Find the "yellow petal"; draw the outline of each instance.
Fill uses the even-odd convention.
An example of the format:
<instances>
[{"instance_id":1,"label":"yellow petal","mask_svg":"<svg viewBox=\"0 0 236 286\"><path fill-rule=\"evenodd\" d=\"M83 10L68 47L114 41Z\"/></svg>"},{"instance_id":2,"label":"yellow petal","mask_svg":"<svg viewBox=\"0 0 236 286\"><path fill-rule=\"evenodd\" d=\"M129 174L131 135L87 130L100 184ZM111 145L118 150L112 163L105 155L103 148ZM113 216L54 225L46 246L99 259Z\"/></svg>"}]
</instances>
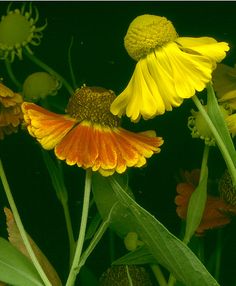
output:
<instances>
[{"instance_id":1,"label":"yellow petal","mask_svg":"<svg viewBox=\"0 0 236 286\"><path fill-rule=\"evenodd\" d=\"M215 39L208 37L193 38L189 37L180 37L175 41L178 43L184 48L190 49L198 53L207 57L213 61L214 62L218 62L222 61L225 57L226 55L226 51L230 50L229 49L228 43L222 42L217 42Z\"/></svg>"}]
</instances>

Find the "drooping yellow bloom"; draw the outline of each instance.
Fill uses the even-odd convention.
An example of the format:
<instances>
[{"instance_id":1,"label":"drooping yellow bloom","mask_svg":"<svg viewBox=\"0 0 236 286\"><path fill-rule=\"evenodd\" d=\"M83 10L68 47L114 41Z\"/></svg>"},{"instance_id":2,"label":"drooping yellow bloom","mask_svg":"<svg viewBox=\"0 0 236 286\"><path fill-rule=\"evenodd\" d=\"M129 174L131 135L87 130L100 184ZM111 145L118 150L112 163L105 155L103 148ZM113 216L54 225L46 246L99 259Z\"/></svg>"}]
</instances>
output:
<instances>
[{"instance_id":1,"label":"drooping yellow bloom","mask_svg":"<svg viewBox=\"0 0 236 286\"><path fill-rule=\"evenodd\" d=\"M65 115L56 114L45 109L33 103L23 103L22 108L26 125L30 134L47 150L54 149L56 156L61 160L65 160L68 165L77 165L85 169L90 168L94 171L98 171L105 176L111 175L115 172L122 173L129 167L140 167L146 165L146 158L150 157L155 153L160 153L160 147L163 143L162 138L156 136L154 131L141 132L137 134L126 130L119 126L119 118L110 113L110 105L116 96L112 91L96 87L86 87L84 86L80 89L76 90L75 94L71 97L67 106Z\"/></svg>"},{"instance_id":2,"label":"drooping yellow bloom","mask_svg":"<svg viewBox=\"0 0 236 286\"><path fill-rule=\"evenodd\" d=\"M146 119L162 114L166 111L171 111L173 107L179 107L185 98L190 98L194 95L196 91L202 91L205 87L207 83L211 81L212 75L212 71L216 68L216 63L221 61L225 56L229 48L227 43L223 42L218 43L215 39L208 37L193 38L189 37L179 37L172 23L165 18L153 15L144 15L136 17L129 27L124 40L125 47L128 53L137 63L133 74L130 81L125 89L114 101L111 106L111 112L115 115L121 116L125 114L135 122L139 120L141 116Z\"/></svg>"},{"instance_id":3,"label":"drooping yellow bloom","mask_svg":"<svg viewBox=\"0 0 236 286\"><path fill-rule=\"evenodd\" d=\"M0 84L0 140L4 139L5 135L9 135L9 134L17 132L19 124L20 124L23 118L23 116L21 110L21 105L23 101L23 100L20 94L16 93L15 93L10 89L1 83Z\"/></svg>"}]
</instances>

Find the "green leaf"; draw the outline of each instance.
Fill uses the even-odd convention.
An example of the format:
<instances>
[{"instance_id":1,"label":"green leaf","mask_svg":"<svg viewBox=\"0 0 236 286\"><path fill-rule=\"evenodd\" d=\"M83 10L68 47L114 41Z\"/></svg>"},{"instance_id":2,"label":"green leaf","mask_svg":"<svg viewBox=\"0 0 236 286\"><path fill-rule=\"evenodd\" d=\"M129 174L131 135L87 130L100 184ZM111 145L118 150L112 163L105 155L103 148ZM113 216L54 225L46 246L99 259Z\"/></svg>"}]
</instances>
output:
<instances>
[{"instance_id":1,"label":"green leaf","mask_svg":"<svg viewBox=\"0 0 236 286\"><path fill-rule=\"evenodd\" d=\"M208 100L207 101L207 110L208 114L216 128L225 144L230 155L234 163L236 169L236 151L231 137L225 121L221 112L218 104L216 98L213 88L210 84L207 89Z\"/></svg>"},{"instance_id":2,"label":"green leaf","mask_svg":"<svg viewBox=\"0 0 236 286\"><path fill-rule=\"evenodd\" d=\"M221 139L224 143L226 150L226 151L229 155L229 159L224 158L230 174L232 179L233 184L236 188L236 151L226 123L220 110L216 98L212 85L208 85L207 90L208 101L207 102L207 111L209 116L211 120L218 132ZM221 147L218 144L219 148Z\"/></svg>"},{"instance_id":3,"label":"green leaf","mask_svg":"<svg viewBox=\"0 0 236 286\"><path fill-rule=\"evenodd\" d=\"M185 242L188 243L190 239L198 227L201 221L204 210L207 197L207 177L208 179L207 173L206 175L199 184L195 190L192 194L189 201L188 208L186 224Z\"/></svg>"},{"instance_id":4,"label":"green leaf","mask_svg":"<svg viewBox=\"0 0 236 286\"><path fill-rule=\"evenodd\" d=\"M31 261L25 256L10 244L9 242L2 238L0 238L0 281L1 281L14 286L42 286L44 285Z\"/></svg>"},{"instance_id":5,"label":"green leaf","mask_svg":"<svg viewBox=\"0 0 236 286\"><path fill-rule=\"evenodd\" d=\"M156 263L156 259L152 256L149 250L144 246L142 246L133 251L130 252L116 260L111 264L114 265L130 265L147 264L152 264Z\"/></svg>"},{"instance_id":6,"label":"green leaf","mask_svg":"<svg viewBox=\"0 0 236 286\"><path fill-rule=\"evenodd\" d=\"M118 234L125 236L128 232L133 231L137 233L139 237L139 239L143 241L149 251L157 261L159 263L167 269L181 282L186 285L197 286L214 286L219 285L215 279L210 274L205 267L188 247L171 233L153 216L134 201L122 186L122 181L119 175L115 175L106 179L97 173L93 177L93 187L94 197L99 209L103 209L102 212L105 213L104 206L110 209L115 203L117 204L116 209L112 212L111 227L116 230Z\"/></svg>"}]
</instances>

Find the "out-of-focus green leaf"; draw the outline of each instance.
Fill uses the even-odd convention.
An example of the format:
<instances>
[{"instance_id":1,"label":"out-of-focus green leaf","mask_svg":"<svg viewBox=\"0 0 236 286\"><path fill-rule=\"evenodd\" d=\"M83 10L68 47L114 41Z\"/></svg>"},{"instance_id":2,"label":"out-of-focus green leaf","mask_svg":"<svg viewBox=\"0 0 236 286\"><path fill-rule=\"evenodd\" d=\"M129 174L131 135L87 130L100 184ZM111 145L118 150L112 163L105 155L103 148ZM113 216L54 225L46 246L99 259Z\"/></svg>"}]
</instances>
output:
<instances>
[{"instance_id":1,"label":"out-of-focus green leaf","mask_svg":"<svg viewBox=\"0 0 236 286\"><path fill-rule=\"evenodd\" d=\"M31 261L15 248L7 241L0 237L0 280L8 284L15 286L42 286L44 285Z\"/></svg>"},{"instance_id":2,"label":"out-of-focus green leaf","mask_svg":"<svg viewBox=\"0 0 236 286\"><path fill-rule=\"evenodd\" d=\"M225 161L232 179L234 187L235 186L236 186L235 176L236 170L236 151L231 137L225 121L221 112L219 108L213 88L211 85L208 85L207 90L208 99L207 104L207 111L209 116L211 120L218 132L221 138L224 143L233 163L234 167L229 165L227 161Z\"/></svg>"},{"instance_id":3,"label":"out-of-focus green leaf","mask_svg":"<svg viewBox=\"0 0 236 286\"><path fill-rule=\"evenodd\" d=\"M108 213L111 207L116 203L117 205L112 213L111 226L120 235L124 237L127 233L133 231L137 233L140 240L142 240L151 254L156 260L159 263L171 272L176 278L178 280L187 286L214 286L219 285L215 279L214 279L195 255L187 246L172 234L153 216L144 209L133 200L123 187L122 178L118 174L108 178L105 178L96 173L93 177L93 189L95 201L102 216L102 218L104 213Z\"/></svg>"}]
</instances>

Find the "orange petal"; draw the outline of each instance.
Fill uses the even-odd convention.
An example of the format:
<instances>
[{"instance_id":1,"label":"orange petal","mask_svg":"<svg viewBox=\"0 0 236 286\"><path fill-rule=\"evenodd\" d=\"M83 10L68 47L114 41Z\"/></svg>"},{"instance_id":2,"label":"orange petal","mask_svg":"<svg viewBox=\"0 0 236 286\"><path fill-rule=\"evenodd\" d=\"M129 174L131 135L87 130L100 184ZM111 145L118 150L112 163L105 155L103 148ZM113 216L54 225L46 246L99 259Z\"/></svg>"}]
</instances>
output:
<instances>
[{"instance_id":1,"label":"orange petal","mask_svg":"<svg viewBox=\"0 0 236 286\"><path fill-rule=\"evenodd\" d=\"M58 145L55 149L55 153L58 158L62 160L66 160L66 164L72 165L77 164L79 167L88 168L92 167L98 155L98 149L96 129L93 128L90 123L84 121L69 132Z\"/></svg>"},{"instance_id":2,"label":"orange petal","mask_svg":"<svg viewBox=\"0 0 236 286\"><path fill-rule=\"evenodd\" d=\"M72 165L77 164L77 165L86 169L91 167L93 171L98 171L105 176L113 174L115 171L121 173L125 171L127 167L139 167L145 164L146 160L145 158L149 157L154 153L160 152L159 146L163 145L163 141L161 138L154 136L154 133L147 134L143 133L137 134L127 131L121 128L114 128L114 129L96 124L93 125L85 120L69 132L55 148L55 153L58 158L62 160L66 160L67 164Z\"/></svg>"},{"instance_id":3,"label":"orange petal","mask_svg":"<svg viewBox=\"0 0 236 286\"><path fill-rule=\"evenodd\" d=\"M39 143L46 149L53 149L72 128L76 124L76 120L68 117L64 115L60 115L49 111L37 105L32 103L24 102L22 105L22 110L24 115L24 119L26 123L29 132L32 136L36 138Z\"/></svg>"}]
</instances>

